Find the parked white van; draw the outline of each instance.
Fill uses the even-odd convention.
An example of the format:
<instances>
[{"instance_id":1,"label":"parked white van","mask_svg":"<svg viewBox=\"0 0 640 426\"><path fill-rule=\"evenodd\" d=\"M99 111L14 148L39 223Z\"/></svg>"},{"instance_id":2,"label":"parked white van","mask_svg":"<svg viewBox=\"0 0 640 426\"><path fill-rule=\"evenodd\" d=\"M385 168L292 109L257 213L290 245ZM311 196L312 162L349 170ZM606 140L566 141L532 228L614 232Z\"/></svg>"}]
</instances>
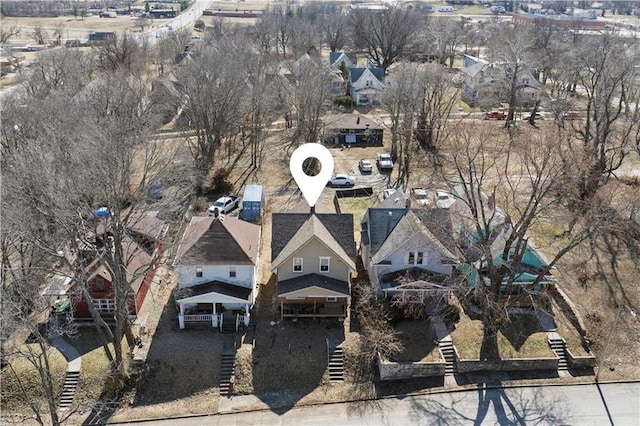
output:
<instances>
[{"instance_id":1,"label":"parked white van","mask_svg":"<svg viewBox=\"0 0 640 426\"><path fill-rule=\"evenodd\" d=\"M440 6L438 10L438 12L454 12L454 8L451 6Z\"/></svg>"}]
</instances>

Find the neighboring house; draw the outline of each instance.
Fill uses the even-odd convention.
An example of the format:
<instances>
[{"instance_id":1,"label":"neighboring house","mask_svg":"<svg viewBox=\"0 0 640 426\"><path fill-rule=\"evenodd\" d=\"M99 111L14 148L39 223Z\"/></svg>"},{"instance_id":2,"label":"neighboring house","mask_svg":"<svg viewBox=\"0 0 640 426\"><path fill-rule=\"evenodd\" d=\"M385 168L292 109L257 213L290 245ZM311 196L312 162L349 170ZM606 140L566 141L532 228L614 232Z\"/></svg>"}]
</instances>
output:
<instances>
[{"instance_id":1,"label":"neighboring house","mask_svg":"<svg viewBox=\"0 0 640 426\"><path fill-rule=\"evenodd\" d=\"M356 67L349 69L349 91L353 100L356 105L370 105L379 103L378 97L384 86L383 82L384 78L384 69L380 68Z\"/></svg>"},{"instance_id":2,"label":"neighboring house","mask_svg":"<svg viewBox=\"0 0 640 426\"><path fill-rule=\"evenodd\" d=\"M329 52L329 62L330 66L336 70L341 71L345 66L347 70L357 66L357 56L355 53L335 52Z\"/></svg>"},{"instance_id":3,"label":"neighboring house","mask_svg":"<svg viewBox=\"0 0 640 426\"><path fill-rule=\"evenodd\" d=\"M324 140L326 144L331 145L357 144L360 145L383 145L383 139L384 125L373 120L365 115L359 114L338 114L324 118Z\"/></svg>"},{"instance_id":4,"label":"neighboring house","mask_svg":"<svg viewBox=\"0 0 640 426\"><path fill-rule=\"evenodd\" d=\"M453 222L452 227L455 231L455 238L458 242L457 246L464 252L464 257L468 263L461 263L457 269L464 275L467 283L474 288L487 280L483 276L487 262L487 258L476 246L478 236L472 215L468 213L468 203L461 186L453 187L453 195L456 201L450 209ZM545 256L528 237L523 243L527 245L521 250L522 256L514 275L511 283L509 283L511 267L506 273L501 291L506 294L519 294L523 289L541 291L555 284L550 273L538 280L539 276L550 263ZM513 228L506 216L500 209L495 206L493 200L482 193L482 204L478 203L478 208L484 208L486 217L492 217L489 233L490 251L493 264L497 266L504 262L510 266L517 251L517 246L510 247L506 260L502 259L508 237ZM537 281L535 288L531 288L532 284ZM524 298L525 304L530 298Z\"/></svg>"},{"instance_id":5,"label":"neighboring house","mask_svg":"<svg viewBox=\"0 0 640 426\"><path fill-rule=\"evenodd\" d=\"M360 248L363 264L369 273L370 280L376 293L391 297L409 291L425 300L430 297L434 299L446 298L450 291L452 282L450 278L457 262L456 257L439 239L435 234L444 235L448 230L437 229L448 218L447 210L439 207L414 209L410 208L402 190L398 190L376 206L367 210L361 220L361 244Z\"/></svg>"},{"instance_id":6,"label":"neighboring house","mask_svg":"<svg viewBox=\"0 0 640 426\"><path fill-rule=\"evenodd\" d=\"M318 214L312 213L281 213L272 215L272 253L271 264L272 270L277 276L277 297L282 318L292 317L297 318L307 317L312 318L332 317L343 318L347 316L350 299L350 278L355 269L355 245L353 235L353 216L349 214Z\"/></svg>"},{"instance_id":7,"label":"neighboring house","mask_svg":"<svg viewBox=\"0 0 640 426\"><path fill-rule=\"evenodd\" d=\"M167 230L167 225L157 217L157 212L134 213L129 216L127 231L123 238L123 257L126 263L126 278L131 286L128 297L128 313L132 320L136 318L144 301L158 266L159 259L166 246L164 240ZM109 233L99 228L94 244L81 248L79 256L86 265L84 272L87 282L87 287L91 300L98 311L105 320L112 320L115 310L115 299L110 266L107 259ZM42 294L53 302L68 299L72 318L76 320L91 320L88 302L75 280L68 276L56 275Z\"/></svg>"},{"instance_id":8,"label":"neighboring house","mask_svg":"<svg viewBox=\"0 0 640 426\"><path fill-rule=\"evenodd\" d=\"M503 65L489 62L469 55L465 55L464 66L461 71L463 76L463 85L461 95L462 100L468 104L474 106L478 104L493 104L500 101L508 101L507 97L511 80L510 70ZM540 98L540 84L531 70L520 70L516 82L516 90L517 102L519 106L530 107Z\"/></svg>"},{"instance_id":9,"label":"neighboring house","mask_svg":"<svg viewBox=\"0 0 640 426\"><path fill-rule=\"evenodd\" d=\"M240 320L248 326L250 311L257 297L257 270L261 230L260 226L231 217L222 215L217 218L211 217L193 217L185 231L177 251L176 260L178 279L178 287L175 298L180 310L178 319L180 328L185 328L185 324L191 322L210 322L214 328L221 325L221 321Z\"/></svg>"}]
</instances>

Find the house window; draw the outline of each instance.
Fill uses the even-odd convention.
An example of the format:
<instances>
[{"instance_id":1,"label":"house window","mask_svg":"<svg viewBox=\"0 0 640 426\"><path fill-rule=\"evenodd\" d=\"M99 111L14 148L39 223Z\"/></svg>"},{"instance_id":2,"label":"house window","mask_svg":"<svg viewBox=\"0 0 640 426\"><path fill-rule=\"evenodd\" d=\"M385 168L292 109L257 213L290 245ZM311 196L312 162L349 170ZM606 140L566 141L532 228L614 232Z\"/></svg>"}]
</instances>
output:
<instances>
[{"instance_id":1,"label":"house window","mask_svg":"<svg viewBox=\"0 0 640 426\"><path fill-rule=\"evenodd\" d=\"M196 267L195 270L196 277L203 277L203 272L202 267Z\"/></svg>"},{"instance_id":2,"label":"house window","mask_svg":"<svg viewBox=\"0 0 640 426\"><path fill-rule=\"evenodd\" d=\"M424 264L424 252L409 252L408 257L408 262L406 262L410 265L420 265Z\"/></svg>"},{"instance_id":3,"label":"house window","mask_svg":"<svg viewBox=\"0 0 640 426\"><path fill-rule=\"evenodd\" d=\"M293 272L303 272L303 258L293 258Z\"/></svg>"},{"instance_id":4,"label":"house window","mask_svg":"<svg viewBox=\"0 0 640 426\"><path fill-rule=\"evenodd\" d=\"M372 82L371 80L367 80L366 83L366 87L370 87L372 86Z\"/></svg>"},{"instance_id":5,"label":"house window","mask_svg":"<svg viewBox=\"0 0 640 426\"><path fill-rule=\"evenodd\" d=\"M515 256L516 252L515 248L512 247L511 249L510 247L507 258L507 262L512 262Z\"/></svg>"},{"instance_id":6,"label":"house window","mask_svg":"<svg viewBox=\"0 0 640 426\"><path fill-rule=\"evenodd\" d=\"M115 310L115 300L113 299L92 299L92 302L96 308L99 312L114 312Z\"/></svg>"},{"instance_id":7,"label":"house window","mask_svg":"<svg viewBox=\"0 0 640 426\"><path fill-rule=\"evenodd\" d=\"M335 302L337 301L337 297L326 297L326 301L329 302Z\"/></svg>"},{"instance_id":8,"label":"house window","mask_svg":"<svg viewBox=\"0 0 640 426\"><path fill-rule=\"evenodd\" d=\"M236 267L234 266L230 266L229 269L229 277L231 278L235 278L236 276Z\"/></svg>"},{"instance_id":9,"label":"house window","mask_svg":"<svg viewBox=\"0 0 640 426\"><path fill-rule=\"evenodd\" d=\"M319 260L319 271L327 273L330 272L330 257L320 257Z\"/></svg>"},{"instance_id":10,"label":"house window","mask_svg":"<svg viewBox=\"0 0 640 426\"><path fill-rule=\"evenodd\" d=\"M96 277L95 282L96 290L104 290L105 288L105 282L103 277Z\"/></svg>"}]
</instances>

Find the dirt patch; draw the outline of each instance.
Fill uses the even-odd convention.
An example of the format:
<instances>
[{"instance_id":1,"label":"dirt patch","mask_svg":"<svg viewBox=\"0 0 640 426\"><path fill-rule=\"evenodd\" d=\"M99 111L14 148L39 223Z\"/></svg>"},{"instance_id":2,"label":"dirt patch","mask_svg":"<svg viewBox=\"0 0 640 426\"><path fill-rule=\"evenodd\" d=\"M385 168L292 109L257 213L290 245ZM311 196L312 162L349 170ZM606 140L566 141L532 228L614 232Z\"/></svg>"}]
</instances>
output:
<instances>
[{"instance_id":1,"label":"dirt patch","mask_svg":"<svg viewBox=\"0 0 640 426\"><path fill-rule=\"evenodd\" d=\"M391 361L396 362L434 362L441 361L440 353L438 349L437 338L434 332L430 320L418 320L416 321L403 321L396 325L395 329L399 334L399 339L403 347L403 351L393 356Z\"/></svg>"}]
</instances>

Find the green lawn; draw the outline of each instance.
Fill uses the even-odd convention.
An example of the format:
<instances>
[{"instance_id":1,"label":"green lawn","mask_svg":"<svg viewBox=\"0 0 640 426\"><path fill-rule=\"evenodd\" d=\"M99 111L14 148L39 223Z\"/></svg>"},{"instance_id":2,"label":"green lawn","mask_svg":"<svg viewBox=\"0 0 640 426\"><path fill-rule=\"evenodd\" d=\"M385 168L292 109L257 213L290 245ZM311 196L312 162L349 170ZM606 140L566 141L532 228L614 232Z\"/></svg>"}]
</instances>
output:
<instances>
[{"instance_id":1,"label":"green lawn","mask_svg":"<svg viewBox=\"0 0 640 426\"><path fill-rule=\"evenodd\" d=\"M342 213L350 213L354 215L354 230L356 234L359 240L360 221L362 216L368 208L374 206L378 201L378 197L374 195L367 197L350 197L340 198L339 201L340 209Z\"/></svg>"}]
</instances>

